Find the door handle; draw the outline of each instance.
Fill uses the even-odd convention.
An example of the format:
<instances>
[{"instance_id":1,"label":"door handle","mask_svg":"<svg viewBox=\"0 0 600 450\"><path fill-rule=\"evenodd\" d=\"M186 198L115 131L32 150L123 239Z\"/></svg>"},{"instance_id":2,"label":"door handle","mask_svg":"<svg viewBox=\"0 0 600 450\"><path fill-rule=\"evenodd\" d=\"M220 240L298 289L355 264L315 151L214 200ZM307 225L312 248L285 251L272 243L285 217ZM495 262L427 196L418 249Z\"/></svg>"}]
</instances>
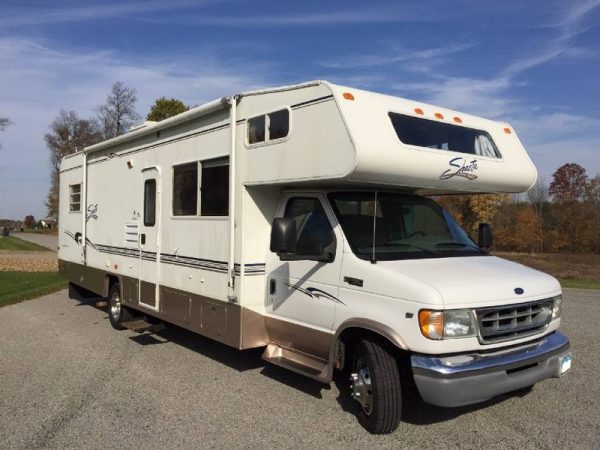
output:
<instances>
[{"instance_id":1,"label":"door handle","mask_svg":"<svg viewBox=\"0 0 600 450\"><path fill-rule=\"evenodd\" d=\"M147 234L144 233L140 234L140 241L141 245L145 245L146 241L146 235Z\"/></svg>"},{"instance_id":2,"label":"door handle","mask_svg":"<svg viewBox=\"0 0 600 450\"><path fill-rule=\"evenodd\" d=\"M276 282L274 279L270 279L270 285L269 289L270 295L274 295L276 292Z\"/></svg>"}]
</instances>

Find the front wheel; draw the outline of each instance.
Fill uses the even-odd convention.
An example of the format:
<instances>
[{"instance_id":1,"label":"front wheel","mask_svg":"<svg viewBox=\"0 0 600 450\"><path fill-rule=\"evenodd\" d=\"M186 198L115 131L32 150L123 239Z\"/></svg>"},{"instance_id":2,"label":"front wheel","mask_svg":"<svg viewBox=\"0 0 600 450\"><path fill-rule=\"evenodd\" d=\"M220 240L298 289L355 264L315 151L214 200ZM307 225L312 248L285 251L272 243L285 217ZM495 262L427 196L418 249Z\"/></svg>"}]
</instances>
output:
<instances>
[{"instance_id":1,"label":"front wheel","mask_svg":"<svg viewBox=\"0 0 600 450\"><path fill-rule=\"evenodd\" d=\"M398 426L401 418L402 406L401 384L397 361L386 349L376 342L369 340L359 340L352 350L351 395L360 405L360 409L357 415L360 424L369 432L375 434L385 434L393 432Z\"/></svg>"}]
</instances>

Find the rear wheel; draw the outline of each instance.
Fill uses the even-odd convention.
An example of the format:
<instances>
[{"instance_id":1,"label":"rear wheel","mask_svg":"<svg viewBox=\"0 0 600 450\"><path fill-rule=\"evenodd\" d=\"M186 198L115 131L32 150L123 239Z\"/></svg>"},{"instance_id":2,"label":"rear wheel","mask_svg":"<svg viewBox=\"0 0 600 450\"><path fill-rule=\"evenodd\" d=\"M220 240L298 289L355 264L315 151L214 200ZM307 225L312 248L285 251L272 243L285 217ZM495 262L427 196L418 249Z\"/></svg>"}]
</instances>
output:
<instances>
[{"instance_id":1,"label":"rear wheel","mask_svg":"<svg viewBox=\"0 0 600 450\"><path fill-rule=\"evenodd\" d=\"M134 317L130 310L122 304L121 297L120 287L119 283L114 283L110 288L108 300L108 313L111 326L117 330L122 330L126 328L122 324L126 322L134 320Z\"/></svg>"},{"instance_id":2,"label":"rear wheel","mask_svg":"<svg viewBox=\"0 0 600 450\"><path fill-rule=\"evenodd\" d=\"M352 350L351 397L359 403L360 409L357 415L360 424L369 432L375 434L385 434L393 432L398 426L401 418L402 406L401 384L397 361L383 346L373 340L359 340Z\"/></svg>"}]
</instances>

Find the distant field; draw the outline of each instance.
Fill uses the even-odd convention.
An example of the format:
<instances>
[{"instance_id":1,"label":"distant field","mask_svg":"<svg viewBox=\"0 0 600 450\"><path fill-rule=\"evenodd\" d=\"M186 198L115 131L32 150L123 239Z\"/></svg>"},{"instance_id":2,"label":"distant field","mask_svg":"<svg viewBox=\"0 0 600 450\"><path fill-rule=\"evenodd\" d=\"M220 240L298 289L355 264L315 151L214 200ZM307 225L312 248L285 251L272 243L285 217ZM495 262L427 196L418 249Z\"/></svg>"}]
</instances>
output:
<instances>
[{"instance_id":1,"label":"distant field","mask_svg":"<svg viewBox=\"0 0 600 450\"><path fill-rule=\"evenodd\" d=\"M550 274L559 279L564 287L584 288L593 289L600 289L600 255L594 254L535 254L504 252L493 252L494 255L514 261L534 268Z\"/></svg>"},{"instance_id":2,"label":"distant field","mask_svg":"<svg viewBox=\"0 0 600 450\"><path fill-rule=\"evenodd\" d=\"M25 300L35 298L39 296L51 293L67 287L67 281L59 276L56 272L4 272L0 271L0 307L19 302Z\"/></svg>"},{"instance_id":3,"label":"distant field","mask_svg":"<svg viewBox=\"0 0 600 450\"><path fill-rule=\"evenodd\" d=\"M0 250L23 251L42 251L46 252L50 250L45 247L41 246L18 238L10 236L11 237L0 237Z\"/></svg>"}]
</instances>

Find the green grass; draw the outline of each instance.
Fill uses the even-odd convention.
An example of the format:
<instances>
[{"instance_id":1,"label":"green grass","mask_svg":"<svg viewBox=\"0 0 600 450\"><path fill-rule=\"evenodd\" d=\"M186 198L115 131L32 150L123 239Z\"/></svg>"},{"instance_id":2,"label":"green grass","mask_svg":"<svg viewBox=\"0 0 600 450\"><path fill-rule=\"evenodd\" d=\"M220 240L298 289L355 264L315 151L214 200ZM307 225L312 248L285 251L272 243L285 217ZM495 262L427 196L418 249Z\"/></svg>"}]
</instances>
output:
<instances>
[{"instance_id":1,"label":"green grass","mask_svg":"<svg viewBox=\"0 0 600 450\"><path fill-rule=\"evenodd\" d=\"M59 276L57 272L0 272L0 307L16 303L60 290L67 287L67 281L63 278Z\"/></svg>"},{"instance_id":2,"label":"green grass","mask_svg":"<svg viewBox=\"0 0 600 450\"><path fill-rule=\"evenodd\" d=\"M593 289L600 290L600 281L596 280L592 281L591 280L587 280L568 278L559 278L560 283L562 287L570 288Z\"/></svg>"},{"instance_id":3,"label":"green grass","mask_svg":"<svg viewBox=\"0 0 600 450\"><path fill-rule=\"evenodd\" d=\"M49 249L45 247L14 237L10 236L8 237L0 237L0 250L30 251L49 251Z\"/></svg>"}]
</instances>

